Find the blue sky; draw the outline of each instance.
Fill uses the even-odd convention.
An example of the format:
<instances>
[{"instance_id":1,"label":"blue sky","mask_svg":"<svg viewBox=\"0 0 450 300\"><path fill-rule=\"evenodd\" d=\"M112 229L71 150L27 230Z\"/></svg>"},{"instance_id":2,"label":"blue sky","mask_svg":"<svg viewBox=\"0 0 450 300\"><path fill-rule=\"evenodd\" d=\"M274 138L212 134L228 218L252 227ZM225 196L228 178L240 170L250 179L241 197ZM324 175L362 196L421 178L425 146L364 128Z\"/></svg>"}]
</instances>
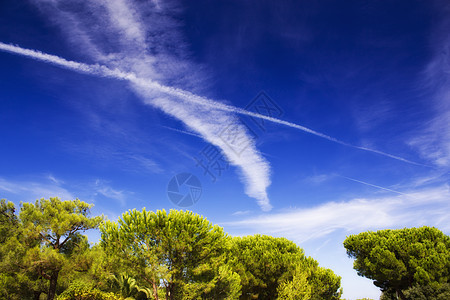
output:
<instances>
[{"instance_id":1,"label":"blue sky","mask_svg":"<svg viewBox=\"0 0 450 300\"><path fill-rule=\"evenodd\" d=\"M0 197L17 203L56 196L66 199L79 198L95 205L93 212L115 219L128 209L145 207L150 210L180 208L168 199L167 188L172 176L188 172L198 178L202 186L201 197L189 209L222 226L232 235L260 233L286 237L294 241L324 266L331 268L342 277L345 298L378 297L379 293L369 280L357 276L341 244L347 235L369 230L430 225L450 234L449 174L450 166L450 38L448 34L450 7L445 1L285 1L152 1L111 0L79 1L39 0L21 1L5 0L0 3L0 140ZM91 240L98 239L98 233L90 233Z\"/></svg>"}]
</instances>

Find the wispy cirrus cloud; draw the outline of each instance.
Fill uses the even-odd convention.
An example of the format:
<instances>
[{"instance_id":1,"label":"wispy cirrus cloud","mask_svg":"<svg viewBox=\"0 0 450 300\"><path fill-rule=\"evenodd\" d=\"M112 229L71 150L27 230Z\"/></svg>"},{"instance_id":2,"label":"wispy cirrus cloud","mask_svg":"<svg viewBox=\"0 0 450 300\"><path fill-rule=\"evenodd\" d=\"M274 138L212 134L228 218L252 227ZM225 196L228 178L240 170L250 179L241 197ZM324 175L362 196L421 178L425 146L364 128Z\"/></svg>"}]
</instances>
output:
<instances>
[{"instance_id":1,"label":"wispy cirrus cloud","mask_svg":"<svg viewBox=\"0 0 450 300\"><path fill-rule=\"evenodd\" d=\"M428 92L429 98L425 99L433 114L433 117L423 124L414 137L409 140L409 144L420 152L422 156L433 162L438 166L448 169L450 166L450 70L450 38L448 34L448 29L450 25L450 4L445 1L435 1L436 6L438 6L439 12L438 25L431 39L430 43L434 49L432 58L424 70L423 75L419 84Z\"/></svg>"},{"instance_id":2,"label":"wispy cirrus cloud","mask_svg":"<svg viewBox=\"0 0 450 300\"><path fill-rule=\"evenodd\" d=\"M251 213L251 211L250 210L246 210L244 211L237 211L232 214L234 216L238 216L247 215Z\"/></svg>"},{"instance_id":3,"label":"wispy cirrus cloud","mask_svg":"<svg viewBox=\"0 0 450 300\"><path fill-rule=\"evenodd\" d=\"M97 179L93 188L94 190L94 196L102 195L108 199L111 199L117 201L123 208L126 204L127 198L129 198L130 194L129 192L122 190L117 190L105 182L101 180Z\"/></svg>"},{"instance_id":4,"label":"wispy cirrus cloud","mask_svg":"<svg viewBox=\"0 0 450 300\"><path fill-rule=\"evenodd\" d=\"M396 190L390 189L392 188L383 187L379 185L377 185L360 180L344 176L340 175L336 175L338 176L354 182L355 182L372 187L378 189L394 193L402 195L408 195L404 193Z\"/></svg>"},{"instance_id":5,"label":"wispy cirrus cloud","mask_svg":"<svg viewBox=\"0 0 450 300\"><path fill-rule=\"evenodd\" d=\"M156 81L168 84L196 90L200 85L198 83L200 75L194 71L200 68L191 64L187 58L188 54L184 41L178 30L179 24L174 17L180 9L176 1L154 2L143 2L122 0L70 1L45 0L32 2L50 19L61 28L66 38L75 46L80 49L79 55L84 55L101 65L91 66L68 61L64 62L57 58L38 54L38 58L73 70L131 81L133 90L142 98L145 103L157 108L183 122L186 127L200 135L203 139L219 148L232 165L237 166L246 188L246 193L257 200L262 209L269 210L271 206L266 190L270 183L270 166L258 151L252 138L245 127L239 124L232 110L217 109L218 103L209 101L207 106L200 104L201 97L184 91L157 83ZM230 147L228 142L219 136L224 126L233 125L241 143L248 145L245 151L238 156ZM30 55L22 50L21 54ZM148 167L156 166L155 162Z\"/></svg>"},{"instance_id":6,"label":"wispy cirrus cloud","mask_svg":"<svg viewBox=\"0 0 450 300\"><path fill-rule=\"evenodd\" d=\"M266 191L270 183L270 165L256 148L255 143L245 127L238 123L235 114L240 114L258 118L300 130L345 146L374 153L412 164L420 164L401 157L370 148L350 144L338 139L295 123L259 114L199 96L175 86L197 89L199 77L192 74L193 66L189 61L185 45L178 29L178 24L173 17L173 12L179 9L175 2L170 1L162 3L140 2L123 0L71 1L46 0L33 2L60 27L69 41L82 51L76 54L88 55L96 64L91 65L67 60L60 57L1 43L0 49L41 60L80 72L129 81L133 89L145 103L157 108L179 120L191 130L201 135L203 139L220 148L230 163L238 168L245 186L247 195L256 199L263 210L271 210L271 205ZM241 143L248 146L239 156L230 146L230 142L219 136L226 125L233 125Z\"/></svg>"},{"instance_id":7,"label":"wispy cirrus cloud","mask_svg":"<svg viewBox=\"0 0 450 300\"><path fill-rule=\"evenodd\" d=\"M64 187L63 186L63 182L51 175L42 180L11 180L3 178L0 178L0 198L17 199L17 201L34 202L35 200L43 198L58 197L64 200L70 200L75 199L74 194Z\"/></svg>"},{"instance_id":8,"label":"wispy cirrus cloud","mask_svg":"<svg viewBox=\"0 0 450 300\"><path fill-rule=\"evenodd\" d=\"M111 215L110 209L118 203L122 207L126 206L126 202L135 196L132 192L114 187L110 182L101 179L91 180L82 183L74 181L68 183L52 174L44 176L33 176L29 179L14 179L0 178L0 199L4 198L16 203L23 202L33 202L36 200L44 198L57 197L63 200L72 200L77 198L85 202L99 204L99 208L104 208L108 211L108 215Z\"/></svg>"},{"instance_id":9,"label":"wispy cirrus cloud","mask_svg":"<svg viewBox=\"0 0 450 300\"><path fill-rule=\"evenodd\" d=\"M0 49L6 51L23 55L83 73L129 81L134 87L136 92L141 95L145 103L149 104L182 121L188 127L197 132L207 141L220 148L231 164L240 168L243 179L246 185L246 194L256 199L263 210L270 210L271 206L266 190L270 183L270 168L268 163L256 149L255 142L247 132L244 125L239 123L233 113L243 112L253 116L263 116L234 107L210 100L180 89L162 85L150 79L139 78L133 73L126 72L116 69L111 69L103 65L92 65L71 61L55 56L36 51L5 44L0 42ZM247 145L244 151L238 155L230 145L231 141L220 137L220 133L223 131L224 125L232 125L235 129L235 135L239 136L240 142Z\"/></svg>"},{"instance_id":10,"label":"wispy cirrus cloud","mask_svg":"<svg viewBox=\"0 0 450 300\"><path fill-rule=\"evenodd\" d=\"M231 164L237 166L241 169L246 187L246 194L256 199L263 210L270 210L271 208L266 190L270 183L270 167L268 163L260 154L255 145L255 141L251 138L242 124L238 123L234 114L240 114L262 119L306 132L342 145L374 153L411 164L422 165L404 158L366 147L352 145L335 138L294 123L249 111L209 99L178 88L163 85L151 79L141 78L130 72L124 72L118 69L112 69L100 64L91 65L67 60L62 58L37 51L6 44L0 42L0 50L22 55L50 63L79 72L94 75L129 81L133 86L136 92L141 95L145 103L149 104L182 121L188 127L197 132L207 141L220 148ZM234 134L240 136L241 142L248 145L244 152L237 155L234 149L230 148L230 142L220 137L224 124L233 126L239 130Z\"/></svg>"},{"instance_id":11,"label":"wispy cirrus cloud","mask_svg":"<svg viewBox=\"0 0 450 300\"><path fill-rule=\"evenodd\" d=\"M184 122L186 126L197 132L207 141L220 148L231 164L240 167L246 186L246 194L256 199L263 210L270 210L271 208L266 190L270 183L270 167L268 163L256 149L255 142L246 131L245 127L237 122L233 114L240 114L262 119L297 129L346 146L374 153L415 165L422 165L403 158L365 147L352 145L335 138L294 123L256 113L199 96L181 89L159 84L151 79L139 78L134 73L124 72L118 69L111 69L103 65L92 65L71 61L55 56L32 50L6 44L0 42L0 49L6 51L19 54L61 66L78 72L124 80L131 82L136 92L142 96L144 102L160 109L166 113ZM244 152L237 156L234 149L230 148L230 142L220 137L224 124L233 124L238 130L237 134L240 135L241 142L248 145Z\"/></svg>"},{"instance_id":12,"label":"wispy cirrus cloud","mask_svg":"<svg viewBox=\"0 0 450 300\"><path fill-rule=\"evenodd\" d=\"M450 205L448 201L450 193L448 184L410 192L406 195L389 196L374 198L360 198L342 202L330 202L315 207L302 209L292 209L282 212L261 215L223 224L232 228L237 228L253 233L257 232L267 234L284 236L300 243L307 241L325 237L341 230L349 232L357 232L390 228L396 228L427 225L437 227L444 231L450 231Z\"/></svg>"}]
</instances>

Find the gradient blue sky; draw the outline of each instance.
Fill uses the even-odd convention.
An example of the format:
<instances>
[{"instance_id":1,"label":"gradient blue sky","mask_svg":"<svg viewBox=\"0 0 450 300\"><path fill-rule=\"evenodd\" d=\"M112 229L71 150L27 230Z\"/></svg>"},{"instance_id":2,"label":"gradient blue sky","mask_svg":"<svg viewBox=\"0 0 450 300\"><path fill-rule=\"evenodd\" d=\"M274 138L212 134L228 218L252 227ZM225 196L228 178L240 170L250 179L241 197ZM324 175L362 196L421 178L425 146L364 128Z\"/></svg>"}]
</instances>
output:
<instances>
[{"instance_id":1,"label":"gradient blue sky","mask_svg":"<svg viewBox=\"0 0 450 300\"><path fill-rule=\"evenodd\" d=\"M56 196L66 199L78 198L96 205L92 212L115 219L128 209L145 207L150 210L179 208L168 200L167 184L174 175L183 172L193 173L201 182L203 191L199 202L188 208L224 227L232 236L259 233L286 237L294 241L324 266L331 268L342 277L345 298L378 297L379 292L368 279L358 277L341 244L346 236L368 230L429 225L450 233L449 171L450 167L450 7L447 1L231 1L34 0L26 1L4 0L0 2L0 197L17 203ZM217 149L229 166L213 181L196 162L204 149ZM257 112L253 101L263 91L279 109L273 122L248 116L246 111ZM238 145L223 137L230 127L242 143ZM86 64L81 67L61 67L61 58ZM246 144L241 154L233 147ZM90 233L91 240L96 241L99 233Z\"/></svg>"}]
</instances>

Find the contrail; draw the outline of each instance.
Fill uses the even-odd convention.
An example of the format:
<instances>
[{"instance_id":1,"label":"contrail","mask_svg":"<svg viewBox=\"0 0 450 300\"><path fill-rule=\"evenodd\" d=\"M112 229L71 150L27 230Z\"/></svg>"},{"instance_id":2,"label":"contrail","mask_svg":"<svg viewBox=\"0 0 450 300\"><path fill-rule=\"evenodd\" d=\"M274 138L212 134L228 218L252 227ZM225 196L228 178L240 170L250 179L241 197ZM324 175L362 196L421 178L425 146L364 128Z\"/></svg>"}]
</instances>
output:
<instances>
[{"instance_id":1,"label":"contrail","mask_svg":"<svg viewBox=\"0 0 450 300\"><path fill-rule=\"evenodd\" d=\"M330 136L313 130L309 128L291 122L268 116L253 112L234 106L221 103L192 93L178 88L162 85L157 82L150 79L138 78L135 73L128 72L124 72L118 69L112 69L102 65L96 64L92 65L68 60L57 56L30 49L26 49L21 47L0 42L0 50L7 52L21 55L79 72L104 77L125 80L138 85L147 87L169 95L184 99L186 101L215 109L253 117L263 119L271 122L300 130L342 145L353 148L374 153L410 164L429 167L425 165L397 156L381 151L360 146L353 145Z\"/></svg>"},{"instance_id":2,"label":"contrail","mask_svg":"<svg viewBox=\"0 0 450 300\"><path fill-rule=\"evenodd\" d=\"M182 130L166 126L162 125L160 126L162 127L172 131L188 135L197 137L203 139L203 137L201 135L193 133L193 132Z\"/></svg>"},{"instance_id":3,"label":"contrail","mask_svg":"<svg viewBox=\"0 0 450 300\"><path fill-rule=\"evenodd\" d=\"M362 181L348 177L340 175L337 176L359 183L376 188L391 192L402 195L409 196L411 196L410 195L397 191L372 184Z\"/></svg>"}]
</instances>

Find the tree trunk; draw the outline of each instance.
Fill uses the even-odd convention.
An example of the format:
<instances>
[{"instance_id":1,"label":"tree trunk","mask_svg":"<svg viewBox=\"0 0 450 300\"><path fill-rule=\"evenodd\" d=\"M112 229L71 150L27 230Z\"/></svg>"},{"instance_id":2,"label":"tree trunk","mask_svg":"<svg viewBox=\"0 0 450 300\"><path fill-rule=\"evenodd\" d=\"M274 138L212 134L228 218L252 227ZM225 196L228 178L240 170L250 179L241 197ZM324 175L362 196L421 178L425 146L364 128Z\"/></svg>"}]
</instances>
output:
<instances>
[{"instance_id":1,"label":"tree trunk","mask_svg":"<svg viewBox=\"0 0 450 300\"><path fill-rule=\"evenodd\" d=\"M52 300L55 298L57 285L57 281L59 273L59 271L55 271L54 273L53 271L50 277L49 289L48 290L47 300Z\"/></svg>"},{"instance_id":2,"label":"tree trunk","mask_svg":"<svg viewBox=\"0 0 450 300\"><path fill-rule=\"evenodd\" d=\"M172 278L172 283L169 283L169 300L174 300L174 285L173 280Z\"/></svg>"},{"instance_id":3,"label":"tree trunk","mask_svg":"<svg viewBox=\"0 0 450 300\"><path fill-rule=\"evenodd\" d=\"M156 284L155 280L152 281L153 293L155 300L159 300L157 287Z\"/></svg>"}]
</instances>

